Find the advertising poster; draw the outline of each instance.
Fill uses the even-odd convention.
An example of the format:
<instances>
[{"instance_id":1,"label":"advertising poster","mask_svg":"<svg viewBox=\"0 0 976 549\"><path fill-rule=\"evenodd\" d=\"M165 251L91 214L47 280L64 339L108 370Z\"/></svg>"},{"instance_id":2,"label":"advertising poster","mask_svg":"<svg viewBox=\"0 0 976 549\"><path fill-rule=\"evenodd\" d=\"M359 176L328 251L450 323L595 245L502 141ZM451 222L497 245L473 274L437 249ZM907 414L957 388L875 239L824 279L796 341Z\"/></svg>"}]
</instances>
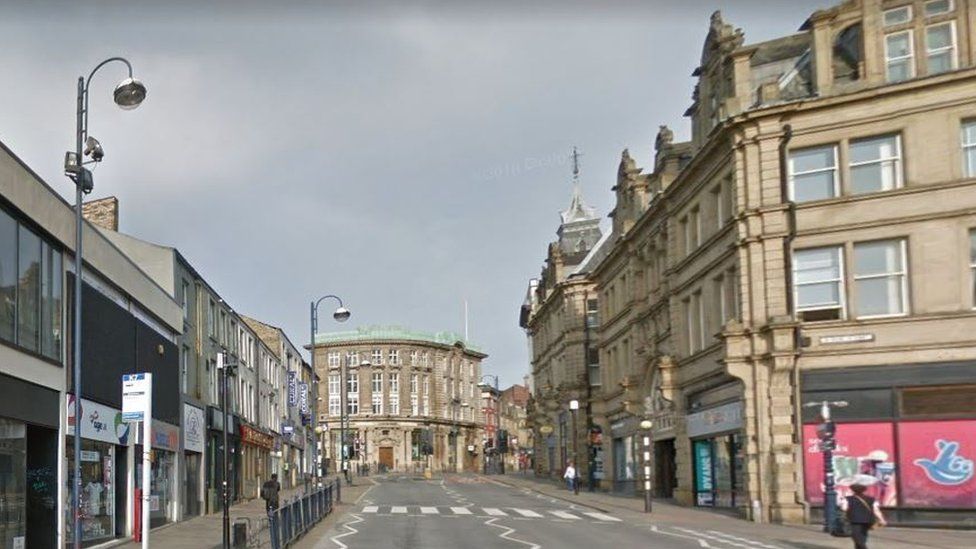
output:
<instances>
[{"instance_id":1,"label":"advertising poster","mask_svg":"<svg viewBox=\"0 0 976 549\"><path fill-rule=\"evenodd\" d=\"M696 505L713 505L713 500L714 482L712 460L712 442L709 440L700 440L694 442L695 479Z\"/></svg>"},{"instance_id":2,"label":"advertising poster","mask_svg":"<svg viewBox=\"0 0 976 549\"><path fill-rule=\"evenodd\" d=\"M849 486L855 474L864 474L876 477L879 481L867 491L867 495L874 497L886 508L897 505L897 492L893 424L889 422L872 423L838 423L836 433L836 449L833 456L836 489L840 498L851 494ZM823 456L820 450L820 440L816 433L817 424L808 424L803 427L804 445L804 476L807 501L815 505L822 505L824 488Z\"/></svg>"},{"instance_id":3,"label":"advertising poster","mask_svg":"<svg viewBox=\"0 0 976 549\"><path fill-rule=\"evenodd\" d=\"M902 497L903 505L913 507L976 508L976 480L974 476L974 461L976 457L976 419L947 421L903 422L898 424L899 454L899 470L903 492Z\"/></svg>"},{"instance_id":4,"label":"advertising poster","mask_svg":"<svg viewBox=\"0 0 976 549\"><path fill-rule=\"evenodd\" d=\"M288 406L297 406L297 383L296 372L289 370L287 380L287 388Z\"/></svg>"}]
</instances>

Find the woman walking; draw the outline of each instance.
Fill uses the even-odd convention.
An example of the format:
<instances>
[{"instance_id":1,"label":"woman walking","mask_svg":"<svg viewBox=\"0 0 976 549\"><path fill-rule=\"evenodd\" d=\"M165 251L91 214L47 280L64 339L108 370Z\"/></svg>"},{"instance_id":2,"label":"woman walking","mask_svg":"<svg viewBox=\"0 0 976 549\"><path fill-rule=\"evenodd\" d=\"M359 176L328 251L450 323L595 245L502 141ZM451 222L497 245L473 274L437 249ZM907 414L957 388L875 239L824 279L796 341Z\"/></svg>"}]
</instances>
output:
<instances>
[{"instance_id":1,"label":"woman walking","mask_svg":"<svg viewBox=\"0 0 976 549\"><path fill-rule=\"evenodd\" d=\"M860 484L854 484L850 486L853 494L841 500L841 509L845 512L851 527L851 536L854 542L855 549L867 549L868 532L876 525L885 526L886 522L878 503L874 498L865 495L867 486Z\"/></svg>"}]
</instances>

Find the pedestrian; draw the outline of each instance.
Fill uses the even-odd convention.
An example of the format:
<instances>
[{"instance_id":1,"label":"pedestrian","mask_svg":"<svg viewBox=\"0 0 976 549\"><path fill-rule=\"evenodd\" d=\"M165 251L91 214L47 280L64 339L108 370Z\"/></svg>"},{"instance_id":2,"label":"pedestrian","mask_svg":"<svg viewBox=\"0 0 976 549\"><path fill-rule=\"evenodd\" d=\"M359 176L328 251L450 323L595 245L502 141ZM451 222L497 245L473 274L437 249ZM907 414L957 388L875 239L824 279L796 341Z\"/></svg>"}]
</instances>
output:
<instances>
[{"instance_id":1,"label":"pedestrian","mask_svg":"<svg viewBox=\"0 0 976 549\"><path fill-rule=\"evenodd\" d=\"M567 464L563 477L566 481L567 485L567 489L570 491L574 491L575 484L576 480L576 470L572 461L570 459Z\"/></svg>"},{"instance_id":2,"label":"pedestrian","mask_svg":"<svg viewBox=\"0 0 976 549\"><path fill-rule=\"evenodd\" d=\"M841 508L845 513L851 528L851 536L854 542L855 549L867 549L868 532L877 525L885 526L887 523L881 511L879 503L873 498L865 495L867 486L861 484L854 484L850 487L853 493L840 501Z\"/></svg>"},{"instance_id":3,"label":"pedestrian","mask_svg":"<svg viewBox=\"0 0 976 549\"><path fill-rule=\"evenodd\" d=\"M261 497L266 501L266 511L270 514L274 513L279 508L279 495L281 488L277 474L272 474L270 479L263 484L261 490Z\"/></svg>"}]
</instances>

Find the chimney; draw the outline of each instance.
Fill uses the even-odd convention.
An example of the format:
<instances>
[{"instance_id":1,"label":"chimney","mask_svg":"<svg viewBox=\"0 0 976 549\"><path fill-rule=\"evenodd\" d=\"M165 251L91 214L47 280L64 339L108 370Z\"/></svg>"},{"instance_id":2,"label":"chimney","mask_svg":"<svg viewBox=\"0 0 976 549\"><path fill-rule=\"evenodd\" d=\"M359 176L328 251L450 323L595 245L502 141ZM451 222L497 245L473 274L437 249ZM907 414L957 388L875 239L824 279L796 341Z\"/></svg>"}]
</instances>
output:
<instances>
[{"instance_id":1,"label":"chimney","mask_svg":"<svg viewBox=\"0 0 976 549\"><path fill-rule=\"evenodd\" d=\"M113 231L118 231L118 222L119 202L117 198L113 196L100 199L83 202L82 211L83 217L91 223L100 227Z\"/></svg>"}]
</instances>

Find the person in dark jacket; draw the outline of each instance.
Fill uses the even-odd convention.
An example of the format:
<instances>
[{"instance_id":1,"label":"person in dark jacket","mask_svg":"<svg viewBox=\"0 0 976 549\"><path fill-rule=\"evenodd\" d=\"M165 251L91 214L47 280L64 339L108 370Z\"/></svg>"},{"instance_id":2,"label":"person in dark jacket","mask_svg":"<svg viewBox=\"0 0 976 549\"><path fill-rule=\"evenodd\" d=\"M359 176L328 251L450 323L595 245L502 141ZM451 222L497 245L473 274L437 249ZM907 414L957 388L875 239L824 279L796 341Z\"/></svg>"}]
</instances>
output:
<instances>
[{"instance_id":1,"label":"person in dark jacket","mask_svg":"<svg viewBox=\"0 0 976 549\"><path fill-rule=\"evenodd\" d=\"M845 512L851 527L851 534L855 549L867 549L868 532L877 524L882 526L886 525L886 521L881 511L880 506L874 498L865 495L866 486L859 484L855 484L850 487L854 494L841 500L841 509Z\"/></svg>"},{"instance_id":2,"label":"person in dark jacket","mask_svg":"<svg viewBox=\"0 0 976 549\"><path fill-rule=\"evenodd\" d=\"M281 488L277 474L272 474L270 479L263 484L261 490L261 497L266 501L266 510L270 513L277 510L279 506L279 495Z\"/></svg>"}]
</instances>

